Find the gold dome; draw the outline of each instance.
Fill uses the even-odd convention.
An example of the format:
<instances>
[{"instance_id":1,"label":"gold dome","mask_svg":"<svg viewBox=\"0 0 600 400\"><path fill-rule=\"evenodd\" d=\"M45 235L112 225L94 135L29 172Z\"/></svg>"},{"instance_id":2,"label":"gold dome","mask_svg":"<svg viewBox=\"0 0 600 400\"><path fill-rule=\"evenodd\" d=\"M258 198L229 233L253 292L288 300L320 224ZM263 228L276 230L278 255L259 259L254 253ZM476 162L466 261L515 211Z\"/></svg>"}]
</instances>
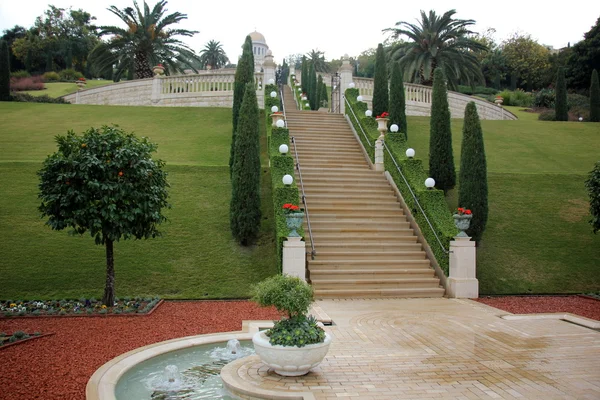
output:
<instances>
[{"instance_id":1,"label":"gold dome","mask_svg":"<svg viewBox=\"0 0 600 400\"><path fill-rule=\"evenodd\" d=\"M251 37L252 42L255 42L266 43L265 37L260 33L256 31L253 32L248 35Z\"/></svg>"}]
</instances>

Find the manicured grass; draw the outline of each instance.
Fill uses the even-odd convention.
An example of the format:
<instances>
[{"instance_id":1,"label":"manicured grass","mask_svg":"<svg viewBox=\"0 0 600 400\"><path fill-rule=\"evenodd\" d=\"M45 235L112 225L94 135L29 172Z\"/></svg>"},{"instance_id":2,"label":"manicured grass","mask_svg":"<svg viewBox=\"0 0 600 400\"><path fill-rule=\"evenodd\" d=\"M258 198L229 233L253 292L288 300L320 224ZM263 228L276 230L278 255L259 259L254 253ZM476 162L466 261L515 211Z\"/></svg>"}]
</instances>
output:
<instances>
[{"instance_id":1,"label":"manicured grass","mask_svg":"<svg viewBox=\"0 0 600 400\"><path fill-rule=\"evenodd\" d=\"M600 235L594 235L589 224L589 202L583 183L599 156L600 142L600 124L568 122L546 122L535 119L526 119L517 121L482 121L487 159L490 211L487 229L478 251L477 268L481 294L531 293L576 293L599 290L600 286ZM424 117L408 117L409 143L427 167L429 119ZM462 120L452 119L452 125L455 166L460 168L460 148L462 137ZM448 196L448 202L453 209L456 205L456 189Z\"/></svg>"},{"instance_id":2,"label":"manicured grass","mask_svg":"<svg viewBox=\"0 0 600 400\"><path fill-rule=\"evenodd\" d=\"M231 136L230 109L221 109L82 106L18 103L0 103L0 112L6 120L0 128L0 185L3 189L0 199L0 234L6 239L0 242L0 298L78 298L82 296L101 296L104 285L105 263L104 247L96 246L89 236L69 236L66 231L53 231L39 218L36 173L46 155L55 151L54 137L72 127L77 133L90 126L115 123L159 143L159 157L167 161L172 209L165 212L170 221L161 227L164 237L140 241L122 241L115 244L116 296L157 295L168 298L239 298L248 296L251 284L277 272L269 170L263 168L262 187L263 222L258 245L246 248L237 245L229 231L229 204L231 190L228 171L229 145ZM264 150L266 145L264 136L260 147Z\"/></svg>"},{"instance_id":3,"label":"manicured grass","mask_svg":"<svg viewBox=\"0 0 600 400\"><path fill-rule=\"evenodd\" d=\"M73 82L52 82L48 83L45 83L45 90L40 90L26 91L23 93L27 93L33 96L38 96L47 95L54 98L69 94L74 93L78 90L78 86ZM114 83L113 81L109 80L87 80L86 89L95 88L93 87L103 86Z\"/></svg>"}]
</instances>

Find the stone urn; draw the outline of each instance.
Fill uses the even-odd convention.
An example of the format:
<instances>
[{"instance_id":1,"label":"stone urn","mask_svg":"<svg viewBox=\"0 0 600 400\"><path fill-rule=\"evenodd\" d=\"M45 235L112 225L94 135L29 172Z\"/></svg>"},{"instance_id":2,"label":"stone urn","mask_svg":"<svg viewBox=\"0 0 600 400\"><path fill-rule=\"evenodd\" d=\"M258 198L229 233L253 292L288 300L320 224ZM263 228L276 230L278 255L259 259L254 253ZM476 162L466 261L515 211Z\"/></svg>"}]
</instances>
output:
<instances>
[{"instance_id":1,"label":"stone urn","mask_svg":"<svg viewBox=\"0 0 600 400\"><path fill-rule=\"evenodd\" d=\"M499 106L501 106L503 103L503 97L501 96L496 96L495 101L495 103Z\"/></svg>"},{"instance_id":2,"label":"stone urn","mask_svg":"<svg viewBox=\"0 0 600 400\"><path fill-rule=\"evenodd\" d=\"M473 216L471 213L470 215L464 214L453 214L455 225L459 230L460 231L457 237L468 237L468 235L464 232L469 229L470 225L470 222Z\"/></svg>"},{"instance_id":3,"label":"stone urn","mask_svg":"<svg viewBox=\"0 0 600 400\"><path fill-rule=\"evenodd\" d=\"M281 112L277 112L270 115L272 119L272 125L273 127L277 127L277 122L280 120L284 121L284 116Z\"/></svg>"},{"instance_id":4,"label":"stone urn","mask_svg":"<svg viewBox=\"0 0 600 400\"><path fill-rule=\"evenodd\" d=\"M387 133L388 128L387 123L388 125L389 118L376 118L376 120L378 124L377 130L380 132L380 136L379 139L382 139L385 135L386 131Z\"/></svg>"},{"instance_id":5,"label":"stone urn","mask_svg":"<svg viewBox=\"0 0 600 400\"><path fill-rule=\"evenodd\" d=\"M80 90L84 88L86 85L86 81L84 80L77 80L76 83L77 85Z\"/></svg>"},{"instance_id":6,"label":"stone urn","mask_svg":"<svg viewBox=\"0 0 600 400\"><path fill-rule=\"evenodd\" d=\"M164 75L165 70L163 66L159 64L160 65L154 66L152 70L155 75L156 76L160 76Z\"/></svg>"},{"instance_id":7,"label":"stone urn","mask_svg":"<svg viewBox=\"0 0 600 400\"><path fill-rule=\"evenodd\" d=\"M296 230L300 228L302 225L304 213L302 212L294 212L286 214L286 221L287 227L291 230L287 237L300 237Z\"/></svg>"},{"instance_id":8,"label":"stone urn","mask_svg":"<svg viewBox=\"0 0 600 400\"><path fill-rule=\"evenodd\" d=\"M259 331L252 338L256 354L260 357L261 361L276 373L283 376L299 376L307 374L313 368L319 365L327 354L332 339L330 335L326 332L324 342L304 346L304 347L291 346L271 345L264 331Z\"/></svg>"}]
</instances>

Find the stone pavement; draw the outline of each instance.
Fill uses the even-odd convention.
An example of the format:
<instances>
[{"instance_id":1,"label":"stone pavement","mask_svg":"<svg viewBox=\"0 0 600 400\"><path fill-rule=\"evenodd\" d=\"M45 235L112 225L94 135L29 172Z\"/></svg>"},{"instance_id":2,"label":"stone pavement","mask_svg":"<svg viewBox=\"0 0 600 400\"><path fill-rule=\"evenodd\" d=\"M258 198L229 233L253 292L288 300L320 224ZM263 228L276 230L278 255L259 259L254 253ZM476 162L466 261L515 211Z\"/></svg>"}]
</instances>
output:
<instances>
[{"instance_id":1,"label":"stone pavement","mask_svg":"<svg viewBox=\"0 0 600 400\"><path fill-rule=\"evenodd\" d=\"M509 320L500 317L509 313L469 300L440 298L424 299L323 300L316 303L333 321L334 325L325 329L334 337L329 352L322 364L303 377L281 377L269 371L255 355L236 364L237 374L236 379L245 389L285 393L296 398L337 399L341 398L376 399L600 399L600 332L557 319L531 319Z\"/></svg>"}]
</instances>

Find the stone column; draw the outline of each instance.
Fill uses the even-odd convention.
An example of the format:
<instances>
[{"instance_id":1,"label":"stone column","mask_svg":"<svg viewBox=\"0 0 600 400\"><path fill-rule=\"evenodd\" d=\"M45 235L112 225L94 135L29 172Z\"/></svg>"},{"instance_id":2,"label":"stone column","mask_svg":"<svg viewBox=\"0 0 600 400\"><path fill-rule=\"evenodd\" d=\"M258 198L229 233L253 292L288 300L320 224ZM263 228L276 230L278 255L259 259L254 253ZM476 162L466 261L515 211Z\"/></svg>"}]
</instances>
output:
<instances>
[{"instance_id":1,"label":"stone column","mask_svg":"<svg viewBox=\"0 0 600 400\"><path fill-rule=\"evenodd\" d=\"M343 97L345 91L348 87L348 86L353 80L352 73L354 68L350 65L348 53L342 57L342 65L339 70L341 85L340 92ZM340 113L343 114L345 113L345 101L342 97L340 104Z\"/></svg>"},{"instance_id":2,"label":"stone column","mask_svg":"<svg viewBox=\"0 0 600 400\"><path fill-rule=\"evenodd\" d=\"M301 237L287 237L287 240L283 242L282 271L285 274L298 277L306 281L305 262L306 264L306 247L304 242Z\"/></svg>"},{"instance_id":3,"label":"stone column","mask_svg":"<svg viewBox=\"0 0 600 400\"><path fill-rule=\"evenodd\" d=\"M476 250L474 241L470 241L471 237L460 237L456 236L450 243L449 276L447 283L447 296L453 298L478 298L478 281L476 278Z\"/></svg>"},{"instance_id":4,"label":"stone column","mask_svg":"<svg viewBox=\"0 0 600 400\"><path fill-rule=\"evenodd\" d=\"M162 80L165 78L161 75L157 74L155 74L153 78L152 85L152 91L151 100L152 104L156 105L160 102L162 85Z\"/></svg>"},{"instance_id":5,"label":"stone column","mask_svg":"<svg viewBox=\"0 0 600 400\"><path fill-rule=\"evenodd\" d=\"M268 50L264 58L263 66L264 74L264 80L263 82L265 85L268 84L271 78L275 83L276 73L275 75L276 68L276 64L273 60L272 50Z\"/></svg>"},{"instance_id":6,"label":"stone column","mask_svg":"<svg viewBox=\"0 0 600 400\"><path fill-rule=\"evenodd\" d=\"M381 172L385 171L384 160L383 135L382 135L376 140L375 145L375 161L374 165L375 171Z\"/></svg>"}]
</instances>

